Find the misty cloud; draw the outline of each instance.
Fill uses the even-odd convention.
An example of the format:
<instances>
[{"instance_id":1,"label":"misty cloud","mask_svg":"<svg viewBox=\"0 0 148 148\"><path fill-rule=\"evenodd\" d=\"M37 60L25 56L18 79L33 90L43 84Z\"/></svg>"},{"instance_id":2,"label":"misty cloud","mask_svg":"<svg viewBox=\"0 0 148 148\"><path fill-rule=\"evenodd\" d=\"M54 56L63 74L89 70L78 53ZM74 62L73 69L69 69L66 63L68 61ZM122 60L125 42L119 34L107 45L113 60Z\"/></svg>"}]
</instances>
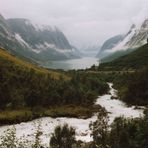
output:
<instances>
[{"instance_id":1,"label":"misty cloud","mask_svg":"<svg viewBox=\"0 0 148 148\"><path fill-rule=\"evenodd\" d=\"M114 35L126 32L129 28L132 23L141 23L147 16L148 12L147 8L148 8L148 0L0 0L0 12L4 17L9 18L16 17L29 19L36 23L49 25L56 26L62 30L67 36L71 43L79 47L87 46L95 44L101 44L106 39Z\"/></svg>"}]
</instances>

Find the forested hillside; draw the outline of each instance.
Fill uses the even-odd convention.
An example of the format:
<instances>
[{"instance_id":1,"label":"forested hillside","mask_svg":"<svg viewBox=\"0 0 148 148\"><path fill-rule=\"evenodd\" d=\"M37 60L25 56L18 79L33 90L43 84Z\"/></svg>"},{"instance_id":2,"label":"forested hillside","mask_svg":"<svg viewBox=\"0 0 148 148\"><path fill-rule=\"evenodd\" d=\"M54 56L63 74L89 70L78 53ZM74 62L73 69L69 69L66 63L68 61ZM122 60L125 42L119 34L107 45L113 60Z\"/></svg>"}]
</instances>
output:
<instances>
[{"instance_id":1,"label":"forested hillside","mask_svg":"<svg viewBox=\"0 0 148 148\"><path fill-rule=\"evenodd\" d=\"M148 67L148 44L145 45L139 48L135 51L127 55L121 57L117 59L107 63L103 63L97 68L100 70L108 70L106 71L115 70L119 71L122 70L134 70L141 69L147 67Z\"/></svg>"},{"instance_id":2,"label":"forested hillside","mask_svg":"<svg viewBox=\"0 0 148 148\"><path fill-rule=\"evenodd\" d=\"M37 66L24 61L16 57L1 49L0 52L0 97L1 95L0 102L0 110L6 111L10 110L21 110L19 109L29 110L29 114L38 108L37 111L43 108L49 109L51 107L60 108L60 106L68 105L85 107L92 106L96 100L97 96L108 92L108 86L103 79L96 76L92 76L86 73L82 74L77 73L71 74L67 76L59 72L55 72L45 69L37 67ZM1 124L2 123L9 118L7 114L3 113L0 117ZM21 121L23 119L19 119L18 115L14 115L16 119ZM69 113L65 111L62 117ZM86 110L88 114L93 111ZM13 115L10 115L12 121L13 123ZM23 111L25 118L27 115L25 117L25 111ZM40 115L35 116L42 116L42 114L38 114ZM71 114L72 115L72 111L69 111ZM55 112L55 116L57 116L56 114Z\"/></svg>"},{"instance_id":3,"label":"forested hillside","mask_svg":"<svg viewBox=\"0 0 148 148\"><path fill-rule=\"evenodd\" d=\"M113 78L112 80L114 84L114 86L118 91L118 95L119 99L120 99L130 105L138 105L147 106L148 104L148 78L147 80L148 73L148 69L147 69L133 73L115 74L111 77Z\"/></svg>"}]
</instances>

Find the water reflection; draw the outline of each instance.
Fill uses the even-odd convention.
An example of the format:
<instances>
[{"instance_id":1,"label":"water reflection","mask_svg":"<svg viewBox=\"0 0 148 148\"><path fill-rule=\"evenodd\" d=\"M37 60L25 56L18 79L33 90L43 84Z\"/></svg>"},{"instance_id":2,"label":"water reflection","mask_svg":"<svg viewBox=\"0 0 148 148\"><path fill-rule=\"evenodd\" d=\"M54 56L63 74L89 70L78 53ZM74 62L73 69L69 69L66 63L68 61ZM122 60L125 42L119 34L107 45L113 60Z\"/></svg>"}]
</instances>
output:
<instances>
[{"instance_id":1,"label":"water reflection","mask_svg":"<svg viewBox=\"0 0 148 148\"><path fill-rule=\"evenodd\" d=\"M61 69L66 70L77 69L75 70L80 69L84 69L89 68L93 65L99 65L98 59L90 57L83 57L85 58L77 59L68 60L58 61L52 61L41 63L40 65L47 68L56 69Z\"/></svg>"}]
</instances>

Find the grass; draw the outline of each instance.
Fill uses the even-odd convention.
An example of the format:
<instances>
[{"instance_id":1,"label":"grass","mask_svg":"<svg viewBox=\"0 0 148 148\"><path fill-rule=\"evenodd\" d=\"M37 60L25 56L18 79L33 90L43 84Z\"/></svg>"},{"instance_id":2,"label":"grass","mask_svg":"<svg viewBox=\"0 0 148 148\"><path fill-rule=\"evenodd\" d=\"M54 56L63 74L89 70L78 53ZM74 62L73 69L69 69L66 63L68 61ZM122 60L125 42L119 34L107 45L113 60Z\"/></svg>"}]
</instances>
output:
<instances>
[{"instance_id":1,"label":"grass","mask_svg":"<svg viewBox=\"0 0 148 148\"><path fill-rule=\"evenodd\" d=\"M13 64L14 64L19 67L24 68L29 70L32 69L39 73L48 74L50 74L53 78L58 79L61 77L62 77L66 80L67 80L71 79L67 76L59 72L54 71L43 68L40 67L27 61L21 59L17 57L12 55L6 51L2 49L0 49L0 58L4 60L6 60L12 63Z\"/></svg>"},{"instance_id":2,"label":"grass","mask_svg":"<svg viewBox=\"0 0 148 148\"><path fill-rule=\"evenodd\" d=\"M0 125L9 124L18 123L26 121L33 119L32 113L31 111L26 109L27 110L9 110L1 111L0 114Z\"/></svg>"},{"instance_id":3,"label":"grass","mask_svg":"<svg viewBox=\"0 0 148 148\"><path fill-rule=\"evenodd\" d=\"M57 107L49 109L45 111L45 115L50 116L55 118L56 117L70 117L81 118L85 119L91 117L93 113L98 112L100 108L100 106L92 106L88 107L80 106L60 106L62 107Z\"/></svg>"},{"instance_id":4,"label":"grass","mask_svg":"<svg viewBox=\"0 0 148 148\"><path fill-rule=\"evenodd\" d=\"M33 109L28 108L19 110L9 110L1 111L0 114L0 125L13 124L29 121L30 121L37 118L44 117L54 117L52 118L61 117L78 118L85 119L89 118L95 113L100 111L101 106L98 105L94 106L87 107L79 106L68 105L66 106L62 106L58 107L58 106L50 108L43 108L37 107Z\"/></svg>"}]
</instances>

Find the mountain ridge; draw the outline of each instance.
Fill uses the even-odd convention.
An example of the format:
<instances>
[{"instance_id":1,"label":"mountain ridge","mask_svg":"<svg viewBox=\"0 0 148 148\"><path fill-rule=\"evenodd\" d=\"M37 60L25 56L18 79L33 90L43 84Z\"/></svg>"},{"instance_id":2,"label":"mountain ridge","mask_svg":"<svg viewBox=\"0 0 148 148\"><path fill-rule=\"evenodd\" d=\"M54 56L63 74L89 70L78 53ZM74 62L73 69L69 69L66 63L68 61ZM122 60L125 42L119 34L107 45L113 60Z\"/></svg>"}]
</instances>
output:
<instances>
[{"instance_id":1,"label":"mountain ridge","mask_svg":"<svg viewBox=\"0 0 148 148\"><path fill-rule=\"evenodd\" d=\"M110 54L110 50L116 46L119 42L123 40L124 36L125 35L118 35L114 36L106 40L103 44L100 50L96 56L97 58L101 58L101 60L104 56L105 57Z\"/></svg>"},{"instance_id":2,"label":"mountain ridge","mask_svg":"<svg viewBox=\"0 0 148 148\"><path fill-rule=\"evenodd\" d=\"M27 19L19 19L21 18L10 19L6 20L1 14L0 19L0 47L1 47L7 50L11 53L18 55L18 56L27 58L37 62L38 61L59 60L71 59L76 58L80 58L80 57L77 52L77 50L71 46L69 42L63 33L57 28L53 28L49 26L43 26L39 29Z\"/></svg>"},{"instance_id":3,"label":"mountain ridge","mask_svg":"<svg viewBox=\"0 0 148 148\"><path fill-rule=\"evenodd\" d=\"M117 45L112 48L104 50L108 52L104 57L100 54L100 57L98 56L101 60L103 62L108 62L112 60L116 59L121 56L124 55L125 55L131 52L144 45L145 44L146 44L148 36L148 19L146 19L141 23L142 24L138 26L137 24L133 24L130 28L128 32L124 36L122 40L116 44Z\"/></svg>"}]
</instances>

